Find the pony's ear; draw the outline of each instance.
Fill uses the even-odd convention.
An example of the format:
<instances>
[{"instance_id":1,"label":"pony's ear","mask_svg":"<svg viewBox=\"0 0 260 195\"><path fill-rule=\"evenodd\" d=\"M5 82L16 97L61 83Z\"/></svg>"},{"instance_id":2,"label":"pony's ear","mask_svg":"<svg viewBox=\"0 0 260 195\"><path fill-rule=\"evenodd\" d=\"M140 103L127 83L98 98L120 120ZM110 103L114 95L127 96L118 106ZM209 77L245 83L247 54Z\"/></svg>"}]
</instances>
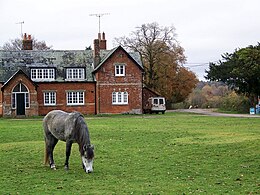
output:
<instances>
[{"instance_id":1,"label":"pony's ear","mask_svg":"<svg viewBox=\"0 0 260 195\"><path fill-rule=\"evenodd\" d=\"M86 143L83 147L83 148L85 151L90 148L90 149L94 150L94 145L86 145Z\"/></svg>"},{"instance_id":2,"label":"pony's ear","mask_svg":"<svg viewBox=\"0 0 260 195\"><path fill-rule=\"evenodd\" d=\"M87 151L87 147L88 148L86 144L83 145L83 150L86 151Z\"/></svg>"}]
</instances>

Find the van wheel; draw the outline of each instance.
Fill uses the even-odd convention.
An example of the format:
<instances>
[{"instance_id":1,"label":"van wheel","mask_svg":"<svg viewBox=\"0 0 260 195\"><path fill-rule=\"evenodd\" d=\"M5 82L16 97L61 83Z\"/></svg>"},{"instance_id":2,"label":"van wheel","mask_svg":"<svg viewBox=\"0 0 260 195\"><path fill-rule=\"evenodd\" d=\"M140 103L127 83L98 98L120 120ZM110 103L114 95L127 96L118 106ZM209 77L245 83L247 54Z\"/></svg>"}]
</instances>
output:
<instances>
[{"instance_id":1,"label":"van wheel","mask_svg":"<svg viewBox=\"0 0 260 195\"><path fill-rule=\"evenodd\" d=\"M165 114L165 111L162 111L162 114Z\"/></svg>"}]
</instances>

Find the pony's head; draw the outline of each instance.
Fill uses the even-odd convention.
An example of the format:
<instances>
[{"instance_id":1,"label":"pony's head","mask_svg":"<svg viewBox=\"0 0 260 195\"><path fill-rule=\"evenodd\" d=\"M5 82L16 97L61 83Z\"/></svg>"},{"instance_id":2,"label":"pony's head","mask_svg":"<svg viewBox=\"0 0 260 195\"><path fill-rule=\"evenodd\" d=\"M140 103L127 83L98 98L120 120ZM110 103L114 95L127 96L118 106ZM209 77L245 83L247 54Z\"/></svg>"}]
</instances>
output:
<instances>
[{"instance_id":1,"label":"pony's head","mask_svg":"<svg viewBox=\"0 0 260 195\"><path fill-rule=\"evenodd\" d=\"M83 152L82 159L83 169L84 169L86 173L90 173L93 172L93 168L94 154L94 146L90 145L84 145L83 148Z\"/></svg>"}]
</instances>

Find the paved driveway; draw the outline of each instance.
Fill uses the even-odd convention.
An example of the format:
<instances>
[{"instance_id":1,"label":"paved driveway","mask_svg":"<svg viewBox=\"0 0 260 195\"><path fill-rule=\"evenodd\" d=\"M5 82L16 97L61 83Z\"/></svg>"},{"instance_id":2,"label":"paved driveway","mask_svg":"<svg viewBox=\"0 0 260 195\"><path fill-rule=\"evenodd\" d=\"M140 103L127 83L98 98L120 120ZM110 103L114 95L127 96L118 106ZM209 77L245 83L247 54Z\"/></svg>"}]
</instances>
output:
<instances>
[{"instance_id":1,"label":"paved driveway","mask_svg":"<svg viewBox=\"0 0 260 195\"><path fill-rule=\"evenodd\" d=\"M175 110L170 110L168 111L167 109L167 112L184 112L195 113L204 115L217 116L233 117L237 117L252 118L260 118L260 115L244 114L234 114L220 113L215 111L217 110L213 109L179 109Z\"/></svg>"}]
</instances>

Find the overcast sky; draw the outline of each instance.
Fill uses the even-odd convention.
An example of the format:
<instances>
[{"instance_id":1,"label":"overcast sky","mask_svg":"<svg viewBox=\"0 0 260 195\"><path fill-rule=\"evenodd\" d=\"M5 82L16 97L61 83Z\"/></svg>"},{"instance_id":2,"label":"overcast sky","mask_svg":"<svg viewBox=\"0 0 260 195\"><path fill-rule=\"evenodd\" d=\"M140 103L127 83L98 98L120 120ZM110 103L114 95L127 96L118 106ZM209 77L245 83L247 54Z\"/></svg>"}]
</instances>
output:
<instances>
[{"instance_id":1,"label":"overcast sky","mask_svg":"<svg viewBox=\"0 0 260 195\"><path fill-rule=\"evenodd\" d=\"M23 33L32 34L36 39L46 41L47 45L52 45L54 49L71 50L77 49L81 50L91 45L93 49L93 39L97 38L98 28L98 17L89 14L110 13L101 17L101 32L105 31L108 44L108 49L114 48L113 41L115 37L127 36L139 26L149 23L156 22L161 26L172 26L176 27L177 39L185 50L185 54L187 57L187 63L185 66L190 68L202 80L209 62L214 62L221 59L221 54L227 52L232 53L237 48L247 47L249 45L256 45L260 40L260 0L128 0L63 0L0 0L0 46L11 39L19 37L21 33L21 25L16 23L24 21L22 28Z\"/></svg>"}]
</instances>

